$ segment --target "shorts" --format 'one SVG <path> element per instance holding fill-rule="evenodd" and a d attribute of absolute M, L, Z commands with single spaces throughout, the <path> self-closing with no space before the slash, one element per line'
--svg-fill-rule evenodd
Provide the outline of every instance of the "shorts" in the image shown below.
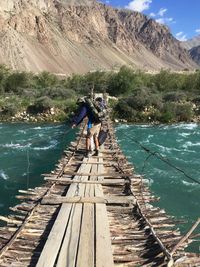
<path fill-rule="evenodd" d="M 93 136 L 98 136 L 101 128 L 101 123 L 97 123 L 99 124 L 95 124 L 91 127 L 93 128 L 89 128 L 87 133 L 87 137 L 90 138 Z"/>

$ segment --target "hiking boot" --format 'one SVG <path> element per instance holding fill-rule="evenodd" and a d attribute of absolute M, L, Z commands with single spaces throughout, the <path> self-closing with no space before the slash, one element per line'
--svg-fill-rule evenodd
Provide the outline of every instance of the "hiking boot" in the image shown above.
<path fill-rule="evenodd" d="M 96 150 L 94 156 L 99 156 L 99 150 Z"/>

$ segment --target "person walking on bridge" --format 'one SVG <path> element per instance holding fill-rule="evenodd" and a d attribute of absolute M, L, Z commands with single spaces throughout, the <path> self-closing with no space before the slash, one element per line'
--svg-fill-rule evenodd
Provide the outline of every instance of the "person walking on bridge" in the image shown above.
<path fill-rule="evenodd" d="M 80 106 L 79 107 L 77 114 L 73 119 L 72 129 L 73 128 L 74 128 L 80 124 L 87 116 L 88 120 L 87 126 L 86 147 L 86 157 L 90 157 L 92 155 L 91 146 L 91 142 L 92 138 L 93 138 L 95 146 L 95 152 L 94 156 L 98 156 L 99 154 L 99 144 L 98 137 L 101 127 L 101 117 L 103 117 L 102 113 L 103 107 L 103 99 L 99 97 L 95 99 L 95 101 L 88 97 L 82 97 L 84 98 L 79 98 L 76 103 Z"/>

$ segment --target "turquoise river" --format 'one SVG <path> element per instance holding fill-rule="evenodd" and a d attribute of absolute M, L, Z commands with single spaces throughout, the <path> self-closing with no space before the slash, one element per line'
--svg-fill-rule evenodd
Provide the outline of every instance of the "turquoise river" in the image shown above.
<path fill-rule="evenodd" d="M 179 229 L 185 234 L 200 216 L 200 184 L 196 183 L 185 176 L 180 172 L 172 168 L 165 163 L 153 156 L 148 158 L 149 154 L 140 147 L 137 142 L 154 152 L 158 152 L 166 160 L 168 160 L 191 177 L 200 182 L 200 125 L 196 124 L 178 124 L 176 125 L 162 125 L 158 126 L 142 125 L 116 125 L 116 132 L 117 138 L 122 150 L 134 166 L 137 173 L 145 176 L 154 195 L 160 197 L 160 201 L 153 205 L 158 205 L 166 210 L 168 214 L 173 216 L 178 219 L 186 221 Z M 75 137 L 75 130 L 71 130 L 69 125 L 53 124 L 12 124 L 0 123 L 0 215 L 6 215 L 10 214 L 9 207 L 18 203 L 15 197 L 18 193 L 19 189 L 33 188 L 42 184 L 43 180 L 40 174 L 50 172 L 61 157 L 63 151 L 67 146 Z M 199 248 L 200 242 L 196 241 L 189 249 L 198 252 Z M 200 233 L 200 226 L 197 232 Z"/>

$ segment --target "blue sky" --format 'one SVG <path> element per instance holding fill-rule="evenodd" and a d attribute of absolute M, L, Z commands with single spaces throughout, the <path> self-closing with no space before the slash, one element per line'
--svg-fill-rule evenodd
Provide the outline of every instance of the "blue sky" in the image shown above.
<path fill-rule="evenodd" d="M 100 0 L 105 3 L 106 3 L 115 7 L 126 7 L 130 9 L 138 11 L 150 16 L 154 19 L 161 23 L 168 25 L 171 31 L 176 38 L 182 41 L 193 38 L 195 36 L 200 35 L 200 0 L 131 0 Z"/>

